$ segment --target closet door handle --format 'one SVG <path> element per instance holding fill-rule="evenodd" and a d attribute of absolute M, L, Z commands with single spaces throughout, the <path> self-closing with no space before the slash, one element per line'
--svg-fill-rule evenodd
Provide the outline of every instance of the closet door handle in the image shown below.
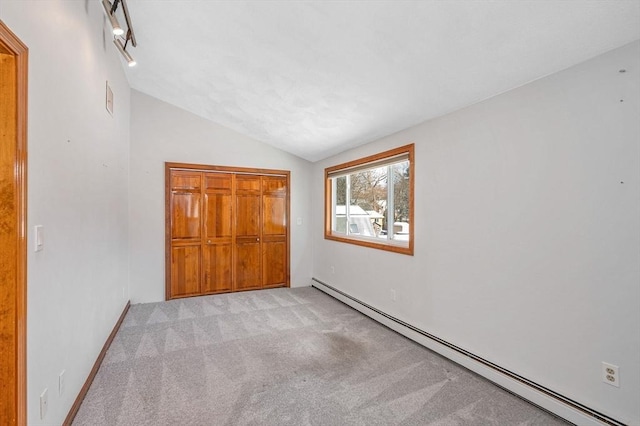
<path fill-rule="evenodd" d="M 257 238 L 256 241 L 259 242 L 260 240 L 260 238 Z"/>

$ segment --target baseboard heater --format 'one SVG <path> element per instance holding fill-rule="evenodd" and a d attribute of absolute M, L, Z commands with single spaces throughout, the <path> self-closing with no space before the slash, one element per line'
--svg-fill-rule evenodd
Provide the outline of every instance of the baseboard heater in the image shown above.
<path fill-rule="evenodd" d="M 580 413 L 590 419 L 603 424 L 614 426 L 627 426 L 626 424 L 607 416 L 541 385 L 491 362 L 464 349 L 416 327 L 382 311 L 338 289 L 315 278 L 312 278 L 312 287 L 317 289 L 358 310 L 366 315 L 371 317 L 367 311 L 362 311 L 355 306 L 353 306 L 331 293 L 331 291 L 399 325 L 433 341 L 488 368 L 520 383 L 534 390 L 543 394 L 556 402 L 568 407 Z M 492 380 L 489 377 L 483 376 L 505 390 L 510 393 L 527 400 L 535 405 L 540 405 Z M 545 410 L 549 411 L 546 407 L 540 407 Z M 412 338 L 409 336 L 405 335 L 405 337 Z"/>

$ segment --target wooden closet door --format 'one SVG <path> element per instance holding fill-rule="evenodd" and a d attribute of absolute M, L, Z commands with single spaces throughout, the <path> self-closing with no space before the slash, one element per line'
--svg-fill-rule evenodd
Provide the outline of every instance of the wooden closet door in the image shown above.
<path fill-rule="evenodd" d="M 198 294 L 201 292 L 201 239 L 202 235 L 201 228 L 201 199 L 202 173 L 194 172 L 174 171 L 171 176 L 170 214 L 171 260 L 171 284 L 170 293 L 171 297 L 175 297 Z"/>
<path fill-rule="evenodd" d="M 165 163 L 166 219 L 165 245 L 166 299 L 266 288 L 289 286 L 289 172 L 285 170 L 270 170 L 171 163 Z"/>
<path fill-rule="evenodd" d="M 264 176 L 262 180 L 262 222 L 263 226 L 262 233 L 262 287 L 281 287 L 288 284 L 288 261 L 287 238 L 288 221 L 287 212 L 287 196 L 288 190 L 286 177 L 280 176 Z"/>
<path fill-rule="evenodd" d="M 205 235 L 203 247 L 203 272 L 202 293 L 230 292 L 233 287 L 232 239 L 233 235 L 233 199 L 232 190 L 234 178 L 232 174 L 212 173 L 205 173 L 204 208 L 204 229 Z"/>
<path fill-rule="evenodd" d="M 234 255 L 235 261 L 235 290 L 260 289 L 262 285 L 261 250 L 261 205 L 261 176 L 251 175 L 243 175 L 237 174 L 235 180 L 235 206 L 236 210 L 235 237 L 235 251 Z"/>

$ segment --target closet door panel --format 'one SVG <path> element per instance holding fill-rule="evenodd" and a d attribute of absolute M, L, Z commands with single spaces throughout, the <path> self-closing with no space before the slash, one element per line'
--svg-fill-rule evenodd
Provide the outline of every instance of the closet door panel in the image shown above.
<path fill-rule="evenodd" d="M 260 210 L 260 195 L 241 194 L 236 196 L 237 203 L 236 226 L 236 237 L 253 237 L 258 238 L 260 235 L 260 218 L 259 214 Z"/>
<path fill-rule="evenodd" d="M 263 178 L 262 205 L 262 212 L 263 236 L 285 236 L 287 232 L 287 181 L 285 177 L 273 176 L 266 176 Z"/>
<path fill-rule="evenodd" d="M 200 193 L 182 192 L 177 190 L 172 192 L 172 212 L 171 235 L 172 239 L 199 239 L 201 234 L 200 223 Z"/>
<path fill-rule="evenodd" d="M 240 174 L 236 176 L 236 193 L 260 193 L 261 187 L 261 177 L 258 175 L 246 175 Z"/>
<path fill-rule="evenodd" d="M 264 208 L 263 209 L 263 235 L 285 235 L 286 231 L 286 199 L 283 197 L 265 195 L 263 199 Z"/>
<path fill-rule="evenodd" d="M 231 238 L 232 234 L 232 194 L 210 193 L 205 194 L 205 217 L 206 239 Z"/>
<path fill-rule="evenodd" d="M 227 191 L 231 191 L 232 187 L 232 178 L 233 174 L 229 173 L 205 173 L 205 189 L 210 190 L 217 191 L 215 190 Z"/>
<path fill-rule="evenodd" d="M 206 244 L 204 250 L 204 274 L 202 288 L 202 293 L 228 292 L 232 290 L 233 285 L 232 264 L 232 247 L 231 243 L 224 243 L 220 244 Z"/>
<path fill-rule="evenodd" d="M 277 241 L 269 242 L 265 240 L 263 247 L 263 287 L 278 287 L 286 285 L 287 279 L 287 256 L 286 241 Z"/>
<path fill-rule="evenodd" d="M 200 286 L 201 270 L 201 252 L 200 245 L 183 245 L 181 246 L 174 246 L 171 251 L 171 294 L 173 297 L 199 294 L 201 290 Z"/>
<path fill-rule="evenodd" d="M 261 287 L 261 267 L 260 244 L 258 243 L 251 242 L 247 243 L 236 243 L 236 283 L 235 290 L 240 290 L 257 289 Z"/>
<path fill-rule="evenodd" d="M 173 173 L 171 177 L 171 238 L 175 240 L 178 239 L 199 239 L 201 235 L 201 225 L 200 221 L 201 209 L 201 193 L 202 173 L 178 171 Z"/>

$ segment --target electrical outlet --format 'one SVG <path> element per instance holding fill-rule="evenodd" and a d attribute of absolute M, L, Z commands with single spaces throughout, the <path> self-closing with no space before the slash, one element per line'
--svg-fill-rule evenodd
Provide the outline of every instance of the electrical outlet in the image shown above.
<path fill-rule="evenodd" d="M 65 370 L 64 370 L 59 374 L 58 393 L 60 396 L 63 395 L 63 394 L 65 390 L 65 379 L 64 374 L 65 376 Z"/>
<path fill-rule="evenodd" d="M 44 419 L 46 415 L 48 406 L 48 391 L 46 387 L 42 393 L 41 392 L 40 399 L 40 419 Z"/>
<path fill-rule="evenodd" d="M 395 302 L 396 300 L 396 291 L 393 289 L 390 290 L 391 294 L 391 300 Z"/>
<path fill-rule="evenodd" d="M 331 273 L 334 274 L 335 274 L 335 267 L 333 266 L 331 266 Z"/>
<path fill-rule="evenodd" d="M 123 285 L 122 290 L 122 295 L 123 299 L 126 299 L 126 289 Z"/>
<path fill-rule="evenodd" d="M 602 381 L 608 384 L 616 387 L 620 387 L 619 367 L 602 361 Z"/>

